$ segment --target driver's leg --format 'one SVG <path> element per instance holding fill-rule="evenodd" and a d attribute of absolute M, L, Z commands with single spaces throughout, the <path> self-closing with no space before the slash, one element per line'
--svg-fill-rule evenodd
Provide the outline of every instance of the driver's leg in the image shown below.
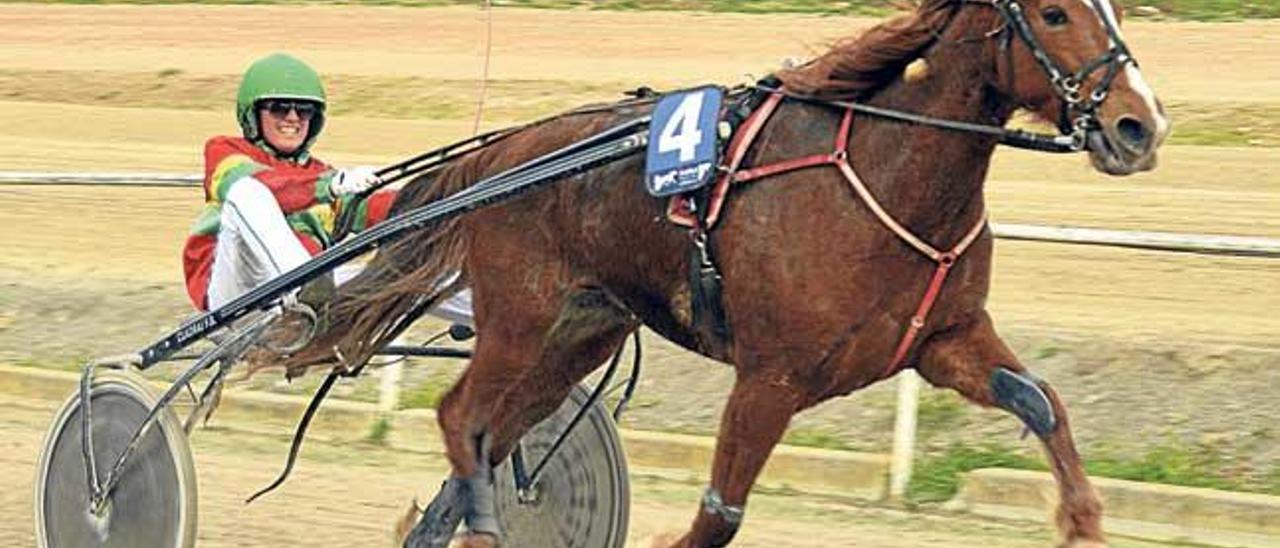
<path fill-rule="evenodd" d="M 252 177 L 246 177 L 235 182 L 228 193 L 222 209 L 221 221 L 208 293 L 208 305 L 211 309 L 218 308 L 263 283 L 308 261 L 310 255 L 289 226 L 274 196 L 266 186 Z"/>

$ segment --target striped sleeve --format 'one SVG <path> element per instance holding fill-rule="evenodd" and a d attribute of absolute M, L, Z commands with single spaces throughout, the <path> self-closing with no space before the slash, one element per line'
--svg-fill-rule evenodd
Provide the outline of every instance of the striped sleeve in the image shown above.
<path fill-rule="evenodd" d="M 246 177 L 255 175 L 266 170 L 265 166 L 257 163 L 247 156 L 242 154 L 231 154 L 223 158 L 216 164 L 212 174 L 207 181 L 207 191 L 212 201 L 220 203 L 224 201 L 232 185 L 236 182 Z"/>

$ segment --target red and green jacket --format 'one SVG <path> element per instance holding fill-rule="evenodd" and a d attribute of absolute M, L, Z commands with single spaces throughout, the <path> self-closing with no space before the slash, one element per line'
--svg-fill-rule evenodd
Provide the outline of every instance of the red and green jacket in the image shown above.
<path fill-rule="evenodd" d="M 314 158 L 308 158 L 300 163 L 282 159 L 240 137 L 218 136 L 206 142 L 204 153 L 205 162 L 204 181 L 205 206 L 193 226 L 183 250 L 183 263 L 188 293 L 195 306 L 201 310 L 207 310 L 206 296 L 212 271 L 223 202 L 230 188 L 243 178 L 251 176 L 261 182 L 272 192 L 300 242 L 313 256 L 329 246 L 335 220 L 345 208 L 354 206 L 350 197 L 335 200 L 330 196 L 329 186 L 337 170 Z M 386 218 L 395 196 L 395 190 L 384 190 L 355 205 L 357 209 L 352 231 L 359 231 Z"/>

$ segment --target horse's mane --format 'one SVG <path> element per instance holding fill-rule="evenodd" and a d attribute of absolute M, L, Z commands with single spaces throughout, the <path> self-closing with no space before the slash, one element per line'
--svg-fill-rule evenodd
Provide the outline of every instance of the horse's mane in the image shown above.
<path fill-rule="evenodd" d="M 915 12 L 900 16 L 875 26 L 858 36 L 841 40 L 834 44 L 828 52 L 800 67 L 779 71 L 777 75 L 787 90 L 798 94 L 834 100 L 849 100 L 865 97 L 892 81 L 935 40 L 955 12 L 956 0 L 922 0 Z"/>

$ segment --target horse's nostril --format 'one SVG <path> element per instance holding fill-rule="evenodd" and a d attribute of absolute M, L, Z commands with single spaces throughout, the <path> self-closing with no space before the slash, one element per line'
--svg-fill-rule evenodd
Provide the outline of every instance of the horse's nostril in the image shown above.
<path fill-rule="evenodd" d="M 1136 152 L 1145 152 L 1149 146 L 1151 133 L 1142 122 L 1132 117 L 1126 116 L 1120 118 L 1116 124 L 1116 131 L 1125 146 Z"/>

